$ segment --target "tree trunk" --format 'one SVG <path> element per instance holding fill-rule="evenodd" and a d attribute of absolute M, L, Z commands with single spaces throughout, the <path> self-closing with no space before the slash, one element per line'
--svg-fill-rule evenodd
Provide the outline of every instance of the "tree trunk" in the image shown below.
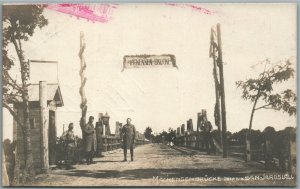
<path fill-rule="evenodd" d="M 252 127 L 252 125 L 255 109 L 256 111 L 255 107 L 256 109 L 256 105 L 260 95 L 259 96 L 260 91 L 258 91 L 258 93 L 255 99 L 252 109 L 250 118 L 249 129 L 248 134 L 249 132 L 249 136 L 250 138 Z"/>
<path fill-rule="evenodd" d="M 251 136 L 252 124 L 255 110 L 257 102 L 260 96 L 260 91 L 258 91 L 258 92 L 253 105 L 250 118 L 249 129 L 248 134 L 246 138 L 248 139 L 249 143 L 247 147 L 249 150 L 249 156 L 246 158 L 249 160 L 251 160 Z"/>
<path fill-rule="evenodd" d="M 2 151 L 2 186 L 9 186 L 9 180 L 6 167 L 6 159 L 5 161 L 6 157 L 5 159 L 4 148 Z"/>
<path fill-rule="evenodd" d="M 84 35 L 82 31 L 80 34 L 80 49 L 79 53 L 80 63 L 80 70 L 79 74 L 81 79 L 81 85 L 79 91 L 81 98 L 81 102 L 80 107 L 82 110 L 82 115 L 80 121 L 80 125 L 82 132 L 82 136 L 84 142 L 85 140 L 84 141 L 85 136 L 83 130 L 86 124 L 86 120 L 87 104 L 87 99 L 85 93 L 84 87 L 86 82 L 85 72 L 84 72 L 86 68 L 86 63 L 83 55 L 85 48 L 85 44 Z"/>
<path fill-rule="evenodd" d="M 21 185 L 23 183 L 31 179 L 35 174 L 35 172 L 33 164 L 33 158 L 31 146 L 30 130 L 29 117 L 29 99 L 28 90 L 29 68 L 29 63 L 25 62 L 23 53 L 20 40 L 19 41 L 19 46 L 17 43 L 15 38 L 13 38 L 12 41 L 14 45 L 19 59 L 21 71 L 22 89 L 23 89 L 22 93 L 23 123 L 23 127 L 21 127 L 23 130 L 24 152 L 24 172 Z"/>

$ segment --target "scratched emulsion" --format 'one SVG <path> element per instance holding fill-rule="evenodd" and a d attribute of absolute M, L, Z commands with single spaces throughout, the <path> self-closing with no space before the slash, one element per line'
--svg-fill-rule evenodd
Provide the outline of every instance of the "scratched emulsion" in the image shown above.
<path fill-rule="evenodd" d="M 165 3 L 168 5 L 176 7 L 185 8 L 189 8 L 195 11 L 199 11 L 198 12 L 210 15 L 212 15 L 214 12 L 205 8 L 195 5 L 191 4 L 175 3 Z"/>
<path fill-rule="evenodd" d="M 74 16 L 78 18 L 81 18 L 89 20 L 88 21 L 105 23 L 111 20 L 112 11 L 116 8 L 116 6 L 111 4 L 49 4 L 47 7 L 48 9 L 56 11 Z"/>

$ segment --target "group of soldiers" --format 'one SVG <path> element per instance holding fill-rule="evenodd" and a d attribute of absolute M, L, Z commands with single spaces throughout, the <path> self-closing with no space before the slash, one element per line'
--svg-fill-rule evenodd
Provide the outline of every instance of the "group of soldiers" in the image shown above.
<path fill-rule="evenodd" d="M 90 115 L 88 123 L 82 128 L 82 134 L 85 156 L 86 161 L 87 165 L 94 164 L 93 158 L 97 153 L 100 157 L 104 157 L 101 153 L 103 144 L 102 132 L 98 121 L 96 124 L 96 129 L 94 126 L 94 117 Z M 135 135 L 136 131 L 135 127 L 131 122 L 131 118 L 127 118 L 126 123 L 120 130 L 120 136 L 124 153 L 124 162 L 127 161 L 127 150 L 130 149 L 131 161 L 133 161 L 134 150 L 135 140 Z M 64 142 L 65 146 L 65 159 L 66 169 L 74 169 L 71 161 L 75 153 L 74 152 L 77 146 L 76 142 L 76 138 L 73 130 L 75 125 L 71 122 L 68 127 L 68 130 L 64 132 L 61 138 Z"/>

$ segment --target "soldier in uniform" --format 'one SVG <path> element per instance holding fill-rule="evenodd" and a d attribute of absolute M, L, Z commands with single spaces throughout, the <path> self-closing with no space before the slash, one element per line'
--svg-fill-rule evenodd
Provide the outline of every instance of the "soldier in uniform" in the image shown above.
<path fill-rule="evenodd" d="M 95 129 L 93 124 L 94 118 L 95 117 L 91 116 L 89 117 L 89 121 L 86 125 L 84 129 L 85 139 L 86 140 L 85 143 L 86 159 L 87 165 L 94 164 L 93 157 L 96 151 L 97 147 L 96 134 Z"/>
<path fill-rule="evenodd" d="M 74 152 L 76 148 L 76 143 L 75 136 L 73 130 L 74 126 L 73 123 L 70 123 L 68 127 L 68 130 L 63 133 L 62 138 L 65 143 L 65 159 L 66 169 L 73 169 L 75 168 L 71 166 L 72 159 L 74 156 Z"/>
<path fill-rule="evenodd" d="M 204 141 L 207 153 L 208 154 L 212 153 L 211 152 L 212 149 L 214 152 L 214 146 L 211 134 L 212 126 L 211 122 L 209 121 L 205 121 L 203 126 L 203 130 L 202 128 L 204 135 Z"/>
<path fill-rule="evenodd" d="M 122 161 L 127 161 L 127 149 L 130 148 L 131 160 L 132 162 L 133 160 L 133 153 L 135 137 L 136 130 L 134 125 L 131 124 L 131 118 L 127 118 L 127 124 L 125 124 L 122 128 L 121 133 L 121 137 L 123 144 L 124 156 L 124 160 Z"/>

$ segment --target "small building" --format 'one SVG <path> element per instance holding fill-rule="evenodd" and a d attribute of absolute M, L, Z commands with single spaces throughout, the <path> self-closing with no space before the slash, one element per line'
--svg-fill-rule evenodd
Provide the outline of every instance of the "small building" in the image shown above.
<path fill-rule="evenodd" d="M 56 109 L 63 106 L 63 100 L 60 88 L 58 83 L 52 84 L 48 84 L 44 81 L 40 81 L 39 84 L 32 84 L 28 87 L 29 97 L 29 112 L 30 136 L 34 165 L 37 170 L 47 170 L 49 167 L 49 165 L 55 165 L 55 159 L 56 131 Z M 19 158 L 21 165 L 24 164 L 24 153 L 23 148 L 24 140 L 22 130 L 14 119 L 13 128 L 13 139 L 16 143 L 16 154 Z M 14 103 L 13 107 L 19 118 L 21 121 L 23 118 L 23 112 L 21 103 Z"/>

